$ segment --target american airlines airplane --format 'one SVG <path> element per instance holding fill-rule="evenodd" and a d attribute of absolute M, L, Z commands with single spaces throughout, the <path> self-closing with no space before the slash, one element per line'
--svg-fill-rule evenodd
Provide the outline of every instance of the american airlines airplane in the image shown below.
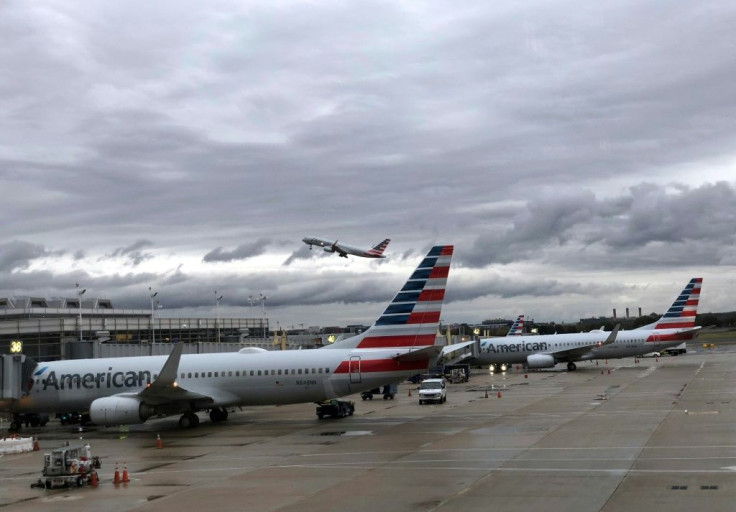
<path fill-rule="evenodd" d="M 184 428 L 195 427 L 199 422 L 198 411 L 207 410 L 213 422 L 225 421 L 228 407 L 316 402 L 348 395 L 402 381 L 435 365 L 443 349 L 435 341 L 453 249 L 452 244 L 432 248 L 375 323 L 362 334 L 319 349 L 302 351 L 267 351 L 256 348 L 244 348 L 238 352 L 182 355 L 182 343 L 176 344 L 170 356 L 152 356 L 58 361 L 43 363 L 31 369 L 32 379 L 26 395 L 18 400 L 0 400 L 0 411 L 15 413 L 14 422 L 18 421 L 18 414 L 61 411 L 89 411 L 92 421 L 99 426 L 143 423 L 150 417 L 181 414 L 179 425 Z"/>
<path fill-rule="evenodd" d="M 693 338 L 699 327 L 694 326 L 702 282 L 702 278 L 693 278 L 683 290 L 669 309 L 658 321 L 630 331 L 619 331 L 612 343 L 609 337 L 614 333 L 597 330 L 585 333 L 542 335 L 510 336 L 480 340 L 479 353 L 469 361 L 473 364 L 491 365 L 491 369 L 503 371 L 509 364 L 521 364 L 530 369 L 550 368 L 559 363 L 567 363 L 567 369 L 573 372 L 576 368 L 575 362 L 598 359 L 609 359 L 638 356 L 678 345 Z"/>
<path fill-rule="evenodd" d="M 315 245 L 322 247 L 325 252 L 338 253 L 340 257 L 347 257 L 348 254 L 368 258 L 383 258 L 387 257 L 383 253 L 391 239 L 386 239 L 381 242 L 370 249 L 364 249 L 344 244 L 339 244 L 337 240 L 333 242 L 326 239 L 315 237 L 306 237 L 301 240 L 311 248 Z"/>

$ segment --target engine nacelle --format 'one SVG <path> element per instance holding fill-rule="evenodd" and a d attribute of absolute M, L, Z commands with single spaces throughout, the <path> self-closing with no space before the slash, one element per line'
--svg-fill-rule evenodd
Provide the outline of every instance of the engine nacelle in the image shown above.
<path fill-rule="evenodd" d="M 550 368 L 555 366 L 556 362 L 552 355 L 544 354 L 534 354 L 527 357 L 527 364 L 528 368 L 534 369 L 543 368 Z"/>
<path fill-rule="evenodd" d="M 145 422 L 154 412 L 153 408 L 135 397 L 105 397 L 94 400 L 91 404 L 89 412 L 93 423 L 106 426 L 112 425 L 131 424 L 137 424 Z"/>
<path fill-rule="evenodd" d="M 334 249 L 330 246 L 323 248 L 323 251 L 330 253 L 334 252 Z"/>

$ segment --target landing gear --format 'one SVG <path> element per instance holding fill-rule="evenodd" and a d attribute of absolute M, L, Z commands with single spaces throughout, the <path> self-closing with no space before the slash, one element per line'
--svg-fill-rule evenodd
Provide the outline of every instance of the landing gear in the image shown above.
<path fill-rule="evenodd" d="M 571 372 L 576 370 L 576 366 L 574 362 L 568 362 L 567 365 L 567 370 Z"/>
<path fill-rule="evenodd" d="M 20 433 L 22 430 L 22 420 L 19 414 L 13 414 L 12 420 L 8 428 L 8 432 L 13 433 Z"/>
<path fill-rule="evenodd" d="M 199 422 L 199 418 L 197 414 L 190 412 L 182 415 L 179 421 L 180 427 L 185 428 L 194 428 L 198 426 Z"/>
<path fill-rule="evenodd" d="M 225 421 L 228 416 L 228 411 L 224 408 L 212 408 L 209 413 L 210 419 L 213 423 Z"/>

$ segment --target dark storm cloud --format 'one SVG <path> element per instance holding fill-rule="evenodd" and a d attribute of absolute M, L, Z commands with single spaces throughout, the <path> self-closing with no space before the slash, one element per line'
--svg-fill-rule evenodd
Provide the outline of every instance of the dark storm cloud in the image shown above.
<path fill-rule="evenodd" d="M 270 241 L 266 239 L 261 239 L 247 244 L 240 245 L 232 250 L 225 250 L 221 246 L 207 253 L 203 258 L 203 262 L 226 262 L 246 259 L 266 253 L 266 249 Z"/>
<path fill-rule="evenodd" d="M 718 264 L 726 249 L 736 242 L 733 226 L 736 221 L 736 188 L 725 181 L 694 188 L 679 186 L 674 189 L 647 183 L 630 188 L 628 194 L 610 198 L 598 198 L 590 191 L 563 193 L 529 201 L 517 210 L 511 225 L 503 230 L 492 230 L 477 237 L 472 249 L 460 257 L 461 262 L 472 267 L 482 267 L 489 264 L 528 260 L 546 261 L 565 258 L 570 264 L 602 263 L 600 256 L 605 255 L 613 266 L 619 260 L 631 267 L 650 265 L 654 262 L 682 265 L 695 263 Z"/>

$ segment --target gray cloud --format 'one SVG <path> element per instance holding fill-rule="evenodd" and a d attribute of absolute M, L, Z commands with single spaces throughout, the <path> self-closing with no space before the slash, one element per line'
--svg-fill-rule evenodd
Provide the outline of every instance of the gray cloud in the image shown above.
<path fill-rule="evenodd" d="M 42 246 L 21 241 L 16 240 L 0 245 L 0 271 L 5 272 L 9 272 L 18 269 L 25 269 L 33 260 L 53 254 Z"/>
<path fill-rule="evenodd" d="M 139 240 L 128 246 L 115 249 L 110 256 L 112 258 L 123 257 L 129 259 L 134 267 L 138 265 L 152 257 L 152 255 L 141 250 L 142 249 L 153 246 L 153 242 L 146 240 Z"/>
<path fill-rule="evenodd" d="M 203 258 L 203 262 L 226 262 L 246 259 L 266 253 L 266 248 L 270 241 L 266 239 L 261 239 L 247 244 L 238 245 L 235 249 L 229 251 L 219 247 L 207 253 Z"/>
<path fill-rule="evenodd" d="M 530 300 L 542 310 L 574 317 L 588 308 L 580 296 L 630 289 L 634 281 L 679 282 L 683 271 L 728 276 L 736 262 L 733 233 L 736 148 L 736 102 L 731 91 L 735 76 L 732 29 L 733 5 L 725 1 L 675 6 L 664 2 L 571 5 L 565 2 L 480 2 L 404 4 L 387 2 L 282 4 L 220 0 L 208 3 L 160 1 L 155 11 L 138 4 L 48 0 L 40 4 L 13 1 L 2 7 L 0 69 L 14 70 L 0 81 L 0 190 L 0 241 L 0 277 L 7 294 L 65 295 L 75 281 L 121 304 L 147 303 L 147 286 L 160 287 L 168 307 L 207 312 L 213 291 L 222 289 L 231 307 L 244 308 L 251 293 L 266 293 L 274 310 L 293 317 L 336 318 L 338 303 L 346 306 L 353 320 L 385 299 L 400 280 L 393 271 L 416 260 L 431 243 L 454 243 L 460 284 L 450 286 L 455 315 L 466 319 L 494 305 Z M 389 258 L 380 262 L 315 257 L 299 240 L 312 232 L 365 246 L 390 237 Z M 727 276 L 711 287 L 712 308 L 730 309 Z"/>

